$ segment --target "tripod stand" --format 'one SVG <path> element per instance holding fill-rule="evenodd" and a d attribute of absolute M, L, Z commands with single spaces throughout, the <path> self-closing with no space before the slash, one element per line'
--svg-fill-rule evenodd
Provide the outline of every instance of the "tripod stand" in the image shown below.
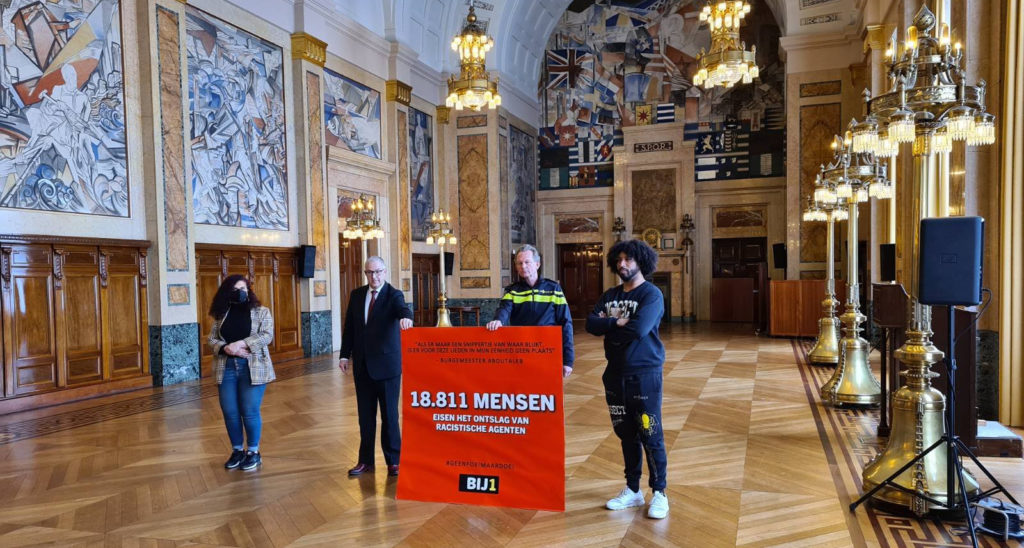
<path fill-rule="evenodd" d="M 947 510 L 955 512 L 963 510 L 972 541 L 972 545 L 976 548 L 978 544 L 973 518 L 970 511 L 970 502 L 965 481 L 962 456 L 967 455 L 992 483 L 993 487 L 975 496 L 975 502 L 999 492 L 1004 492 L 1011 502 L 1018 504 L 1012 496 L 983 465 L 956 433 L 955 420 L 955 378 L 956 368 L 954 327 L 955 323 L 955 308 L 952 304 L 948 307 L 948 341 L 947 368 L 948 390 L 944 412 L 945 433 L 930 446 L 920 453 L 898 470 L 850 505 L 851 512 L 881 489 L 888 486 Z M 947 453 L 947 484 L 946 503 L 899 485 L 895 480 L 927 455 L 943 445 Z"/>

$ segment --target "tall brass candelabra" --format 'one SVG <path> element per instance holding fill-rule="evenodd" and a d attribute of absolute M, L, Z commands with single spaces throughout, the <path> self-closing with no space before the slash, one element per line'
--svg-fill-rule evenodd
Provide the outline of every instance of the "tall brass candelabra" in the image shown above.
<path fill-rule="evenodd" d="M 949 201 L 939 197 L 937 156 L 947 162 L 953 141 L 965 141 L 969 145 L 986 145 L 995 142 L 994 116 L 985 111 L 985 81 L 973 86 L 967 85 L 963 62 L 965 55 L 959 42 L 951 43 L 949 26 L 944 22 L 936 30 L 936 17 L 926 5 L 922 5 L 906 32 L 904 44 L 897 46 L 895 32 L 890 39 L 886 57 L 888 72 L 888 92 L 867 99 L 868 116 L 854 131 L 854 149 L 873 150 L 913 142 L 913 185 L 911 203 L 907 210 L 912 217 L 909 245 L 903 252 L 912 262 L 905 265 L 906 285 L 910 298 L 906 342 L 894 355 L 905 367 L 906 384 L 894 394 L 892 430 L 886 448 L 863 470 L 863 489 L 869 491 L 897 472 L 943 436 L 945 397 L 931 386 L 932 365 L 945 357 L 931 342 L 931 307 L 918 302 L 920 273 L 915 262 L 919 254 L 919 227 L 921 218 L 948 215 L 939 205 Z M 886 485 L 874 494 L 875 498 L 909 507 L 920 515 L 933 508 L 949 508 L 957 503 L 947 495 L 955 491 L 947 488 L 949 451 L 940 447 L 897 476 L 894 482 L 900 489 Z M 978 493 L 977 481 L 965 470 L 965 492 Z"/>
<path fill-rule="evenodd" d="M 436 212 L 431 213 L 431 221 L 432 225 L 428 232 L 426 244 L 435 244 L 439 245 L 440 279 L 440 293 L 438 299 L 438 319 L 436 327 L 452 327 L 449 311 L 446 306 L 447 299 L 445 291 L 445 276 L 444 245 L 449 244 L 454 246 L 457 242 L 450 224 L 451 219 L 450 214 L 441 209 Z"/>
<path fill-rule="evenodd" d="M 825 365 L 837 365 L 839 361 L 839 321 L 835 314 L 839 302 L 835 297 L 834 255 L 835 243 L 835 223 L 849 218 L 844 204 L 840 204 L 835 194 L 834 188 L 823 178 L 824 166 L 821 166 L 815 184 L 815 191 L 808 208 L 803 215 L 803 220 L 809 222 L 827 222 L 826 283 L 825 296 L 822 302 L 822 316 L 818 322 L 819 327 L 817 339 L 812 349 L 808 354 L 809 361 L 814 364 Z"/>
<path fill-rule="evenodd" d="M 871 194 L 869 186 L 886 186 L 885 168 L 870 151 L 856 152 L 852 151 L 852 131 L 847 131 L 845 138 L 835 137 L 832 147 L 835 152 L 833 161 L 823 170 L 823 180 L 827 182 L 828 199 L 834 191 L 835 200 L 847 208 L 847 296 L 845 310 L 839 319 L 843 327 L 843 336 L 839 343 L 840 355 L 838 364 L 833 375 L 820 389 L 823 402 L 833 404 L 878 405 L 881 401 L 881 387 L 870 370 L 869 361 L 870 344 L 860 335 L 862 323 L 867 319 L 859 310 L 858 257 L 858 228 L 859 204 L 868 201 Z M 857 123 L 853 120 L 851 128 Z"/>

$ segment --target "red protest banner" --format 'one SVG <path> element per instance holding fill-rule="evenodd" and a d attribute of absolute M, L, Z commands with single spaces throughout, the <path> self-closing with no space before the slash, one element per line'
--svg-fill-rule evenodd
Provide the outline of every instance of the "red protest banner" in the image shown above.
<path fill-rule="evenodd" d="M 401 472 L 396 497 L 402 499 L 564 511 L 565 492 L 561 333 L 559 327 L 504 327 L 491 333 L 484 328 L 415 328 L 402 332 L 403 362 L 403 410 Z"/>

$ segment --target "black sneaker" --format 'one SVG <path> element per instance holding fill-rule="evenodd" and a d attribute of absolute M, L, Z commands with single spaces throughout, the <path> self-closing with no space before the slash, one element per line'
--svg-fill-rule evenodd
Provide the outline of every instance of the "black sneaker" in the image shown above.
<path fill-rule="evenodd" d="M 233 451 L 229 459 L 225 462 L 224 467 L 227 469 L 234 469 L 239 467 L 242 463 L 245 458 L 246 454 L 245 450 L 234 450 Z"/>
<path fill-rule="evenodd" d="M 262 462 L 260 452 L 246 451 L 245 453 L 244 460 L 241 462 L 240 469 L 246 471 L 255 469 L 261 466 Z"/>

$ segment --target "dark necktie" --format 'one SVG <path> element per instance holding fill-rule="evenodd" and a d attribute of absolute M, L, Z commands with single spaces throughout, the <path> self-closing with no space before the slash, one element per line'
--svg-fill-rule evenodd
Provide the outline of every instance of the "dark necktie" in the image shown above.
<path fill-rule="evenodd" d="M 372 290 L 371 293 L 371 299 L 368 306 L 367 313 L 367 319 L 369 318 L 370 314 L 371 313 L 374 306 L 377 292 L 377 290 Z"/>

